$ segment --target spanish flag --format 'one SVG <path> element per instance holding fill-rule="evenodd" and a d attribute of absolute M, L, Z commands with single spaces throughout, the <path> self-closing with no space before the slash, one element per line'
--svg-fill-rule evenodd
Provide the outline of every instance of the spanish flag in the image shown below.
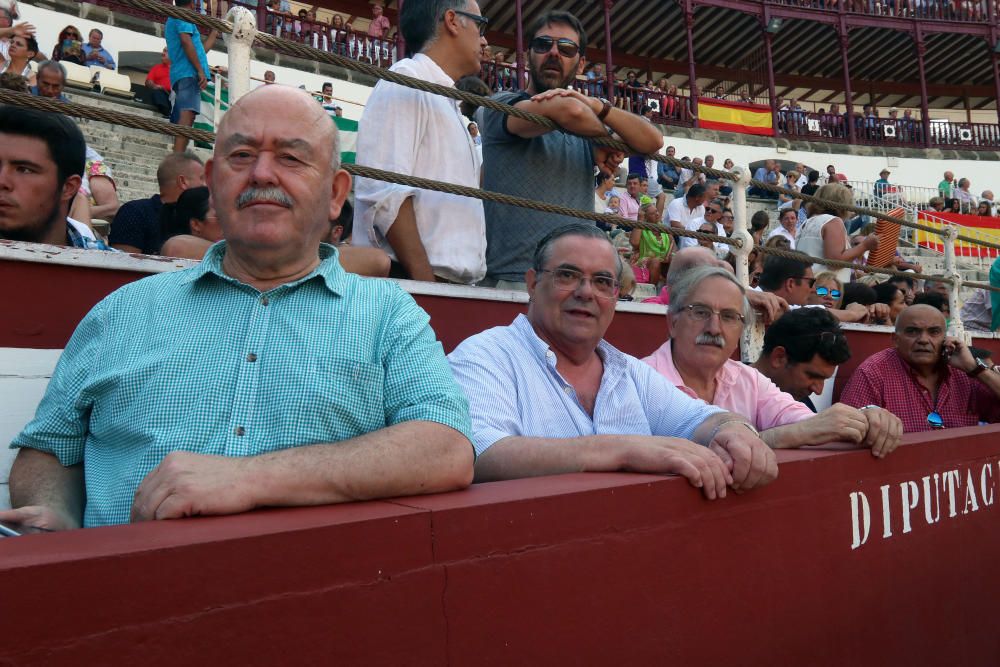
<path fill-rule="evenodd" d="M 771 110 L 766 106 L 706 98 L 698 98 L 698 126 L 701 128 L 756 135 L 774 136 Z"/>
<path fill-rule="evenodd" d="M 980 216 L 942 212 L 921 211 L 918 216 L 918 223 L 937 228 L 943 228 L 946 223 L 954 223 L 963 227 L 961 234 L 975 238 L 979 238 L 990 243 L 1000 243 L 1000 217 Z M 956 255 L 963 257 L 994 257 L 993 253 L 990 249 L 968 242 L 958 240 L 955 247 Z M 917 229 L 916 238 L 918 246 L 944 253 L 944 244 L 942 238 L 938 235 L 923 231 Z"/>

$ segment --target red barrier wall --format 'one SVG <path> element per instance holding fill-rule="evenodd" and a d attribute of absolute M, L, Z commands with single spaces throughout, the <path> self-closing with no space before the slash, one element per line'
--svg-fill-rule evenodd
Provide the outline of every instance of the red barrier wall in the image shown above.
<path fill-rule="evenodd" d="M 147 275 L 140 272 L 98 269 L 64 264 L 0 261 L 0 285 L 19 285 L 24 287 L 6 292 L 3 313 L 0 317 L 0 347 L 63 348 L 77 324 L 94 304 L 116 288 Z M 506 325 L 526 309 L 524 304 L 495 300 L 459 298 L 447 296 L 414 294 L 414 298 L 431 315 L 431 324 L 448 353 L 464 339 L 489 327 Z M 618 311 L 606 337 L 617 348 L 640 358 L 648 355 L 660 346 L 667 336 L 667 323 L 664 315 L 622 311 Z M 853 357 L 839 368 L 835 384 L 835 398 L 857 365 L 873 353 L 891 346 L 891 334 L 876 331 L 849 330 L 847 334 Z M 974 345 L 992 350 L 995 362 L 1000 363 L 1000 339 L 975 339 Z"/>
<path fill-rule="evenodd" d="M 999 664 L 1000 644 L 995 617 L 1000 581 L 993 573 L 1000 556 L 1000 426 L 907 436 L 905 445 L 883 462 L 862 451 L 781 452 L 781 477 L 766 488 L 710 503 L 680 478 L 622 474 L 582 474 L 479 485 L 460 493 L 331 507 L 265 511 L 235 517 L 191 519 L 0 540 L 0 665 L 336 664 L 601 664 L 810 665 Z M 955 516 L 950 516 L 948 486 L 940 483 L 929 508 L 940 502 L 939 520 L 929 524 L 924 515 L 923 482 L 956 470 Z M 868 540 L 854 549 L 852 493 L 863 492 L 871 507 Z M 901 489 L 910 481 L 920 494 L 905 531 Z M 887 487 L 890 537 L 884 538 L 881 486 Z M 972 480 L 974 510 L 966 486 Z"/>

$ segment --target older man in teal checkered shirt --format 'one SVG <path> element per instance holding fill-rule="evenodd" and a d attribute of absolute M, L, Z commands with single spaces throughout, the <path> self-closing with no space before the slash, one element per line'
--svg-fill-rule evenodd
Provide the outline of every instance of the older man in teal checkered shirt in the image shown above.
<path fill-rule="evenodd" d="M 215 246 L 198 268 L 146 278 L 112 293 L 87 315 L 68 344 L 36 415 L 11 446 L 20 448 L 10 476 L 12 511 L 0 512 L 0 519 L 53 529 L 209 514 L 231 514 L 262 506 L 312 505 L 458 489 L 471 483 L 473 458 L 467 402 L 452 376 L 426 315 L 395 283 L 361 278 L 342 271 L 334 248 L 320 244 L 350 188 L 350 176 L 337 165 L 336 129 L 307 94 L 291 88 L 274 86 L 257 89 L 231 108 L 219 129 L 214 157 L 205 167 L 215 206 L 227 240 Z"/>

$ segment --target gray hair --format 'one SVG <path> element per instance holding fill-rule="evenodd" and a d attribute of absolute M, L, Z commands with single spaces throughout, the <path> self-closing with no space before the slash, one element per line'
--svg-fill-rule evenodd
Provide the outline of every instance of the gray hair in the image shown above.
<path fill-rule="evenodd" d="M 39 75 L 47 69 L 55 69 L 59 71 L 63 83 L 64 85 L 67 77 L 67 71 L 63 64 L 57 61 L 49 60 L 45 60 L 38 65 L 37 70 L 37 74 Z"/>
<path fill-rule="evenodd" d="M 687 270 L 675 277 L 670 286 L 670 302 L 668 313 L 670 317 L 679 316 L 689 302 L 692 295 L 703 281 L 712 278 L 724 278 L 739 288 L 742 299 L 742 309 L 744 317 L 744 328 L 753 324 L 754 313 L 746 297 L 746 289 L 731 272 L 720 267 L 700 265 Z"/>
<path fill-rule="evenodd" d="M 466 10 L 469 0 L 419 0 L 404 4 L 399 16 L 399 29 L 407 45 L 407 49 L 415 53 L 423 51 L 438 38 L 440 26 L 445 14 L 449 10 Z M 463 21 L 470 20 L 462 17 Z"/>
<path fill-rule="evenodd" d="M 544 269 L 552 254 L 552 247 L 557 240 L 566 236 L 577 236 L 587 238 L 597 238 L 605 241 L 614 252 L 616 260 L 616 279 L 620 281 L 623 273 L 623 263 L 621 258 L 608 236 L 594 224 L 576 222 L 560 226 L 547 234 L 538 242 L 534 253 L 532 266 L 536 273 Z"/>

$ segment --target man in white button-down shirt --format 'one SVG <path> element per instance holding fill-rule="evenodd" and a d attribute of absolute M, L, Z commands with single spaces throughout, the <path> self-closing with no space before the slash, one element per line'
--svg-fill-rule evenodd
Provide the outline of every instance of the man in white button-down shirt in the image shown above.
<path fill-rule="evenodd" d="M 552 231 L 539 242 L 526 281 L 530 297 L 527 315 L 519 315 L 510 326 L 493 328 L 467 339 L 448 356 L 453 372 L 469 399 L 474 445 L 478 456 L 475 466 L 476 482 L 572 472 L 617 471 L 681 474 L 710 499 L 725 496 L 727 486 L 744 491 L 767 483 L 777 476 L 776 458 L 745 418 L 687 396 L 649 366 L 609 345 L 603 338 L 615 313 L 621 264 L 613 245 L 596 226 L 575 222 Z"/>
<path fill-rule="evenodd" d="M 429 281 L 439 280 L 470 284 L 485 276 L 485 226 L 482 202 L 474 199 L 360 178 L 356 179 L 355 245 L 382 247 L 394 261 L 390 276 Z M 479 187 L 477 151 L 456 100 L 380 81 L 370 96 L 361 119 L 357 141 L 357 164 L 473 187 Z M 486 20 L 473 0 L 426 0 L 405 4 L 400 17 L 400 28 L 407 43 L 417 54 L 394 64 L 390 70 L 450 87 L 463 76 L 478 73 Z"/>

